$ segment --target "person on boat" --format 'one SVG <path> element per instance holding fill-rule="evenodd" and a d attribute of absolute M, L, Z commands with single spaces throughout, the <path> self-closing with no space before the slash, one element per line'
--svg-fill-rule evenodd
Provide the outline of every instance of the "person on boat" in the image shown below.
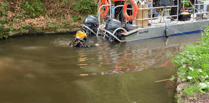
<path fill-rule="evenodd" d="M 115 13 L 114 18 L 122 22 L 123 22 L 124 17 L 122 12 L 123 8 L 124 7 L 118 7 L 115 9 Z M 115 5 L 115 7 L 118 5 L 124 5 L 125 0 L 113 0 L 113 1 Z"/>

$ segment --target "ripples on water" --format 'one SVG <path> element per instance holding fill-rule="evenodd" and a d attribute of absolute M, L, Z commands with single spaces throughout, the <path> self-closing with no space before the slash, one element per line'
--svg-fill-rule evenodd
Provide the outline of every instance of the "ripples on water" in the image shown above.
<path fill-rule="evenodd" d="M 136 102 L 145 103 L 165 103 L 172 102 L 173 98 L 174 85 L 170 82 L 154 83 L 154 81 L 164 79 L 170 78 L 171 75 L 175 74 L 175 70 L 171 70 L 171 65 L 166 57 L 172 54 L 174 54 L 182 50 L 182 44 L 189 44 L 193 43 L 199 38 L 175 37 L 170 38 L 169 45 L 165 46 L 163 38 L 144 41 L 140 41 L 125 43 L 121 43 L 111 44 L 103 40 L 97 39 L 92 37 L 87 40 L 89 45 L 99 44 L 100 45 L 89 48 L 79 48 L 69 47 L 69 42 L 74 40 L 73 36 L 62 35 L 64 36 L 45 36 L 29 37 L 13 38 L 6 40 L 0 42 L 0 91 L 1 103 L 46 103 L 123 103 L 132 103 Z M 123 74 L 121 75 L 109 75 L 111 74 Z M 88 76 L 86 77 L 80 77 L 82 76 Z"/>

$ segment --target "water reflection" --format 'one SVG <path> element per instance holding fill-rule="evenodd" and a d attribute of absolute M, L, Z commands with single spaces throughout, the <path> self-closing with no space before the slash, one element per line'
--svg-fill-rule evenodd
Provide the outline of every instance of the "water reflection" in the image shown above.
<path fill-rule="evenodd" d="M 150 49 L 138 49 L 138 48 L 130 50 L 128 49 L 126 49 L 119 54 L 113 50 L 108 50 L 110 51 L 104 50 L 102 50 L 98 55 L 98 60 L 103 61 L 101 64 L 104 65 L 108 65 L 112 66 L 112 69 L 109 69 L 100 73 L 93 73 L 88 75 L 90 75 L 103 74 L 101 75 L 108 74 L 121 74 L 127 72 L 132 72 L 144 70 L 148 68 L 155 67 L 168 66 L 167 63 L 169 63 L 171 61 L 166 58 L 172 54 L 175 54 L 182 50 L 182 45 L 174 45 L 176 46 L 171 46 L 167 47 Z M 164 65 L 160 65 L 164 63 L 164 62 L 167 64 Z"/>

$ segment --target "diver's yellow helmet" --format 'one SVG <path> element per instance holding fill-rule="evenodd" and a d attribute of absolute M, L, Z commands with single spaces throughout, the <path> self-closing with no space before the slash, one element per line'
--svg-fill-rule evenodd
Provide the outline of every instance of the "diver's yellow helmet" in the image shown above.
<path fill-rule="evenodd" d="M 82 39 L 88 36 L 86 34 L 84 31 L 79 30 L 76 34 L 76 38 Z"/>

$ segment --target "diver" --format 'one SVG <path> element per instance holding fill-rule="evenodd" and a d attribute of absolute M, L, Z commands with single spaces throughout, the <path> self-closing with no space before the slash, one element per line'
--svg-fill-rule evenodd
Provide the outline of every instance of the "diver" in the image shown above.
<path fill-rule="evenodd" d="M 70 42 L 69 46 L 74 47 L 82 47 L 87 48 L 85 47 L 90 47 L 90 45 L 86 45 L 87 36 L 85 32 L 81 30 L 79 31 L 77 31 L 75 40 L 72 42 Z"/>

